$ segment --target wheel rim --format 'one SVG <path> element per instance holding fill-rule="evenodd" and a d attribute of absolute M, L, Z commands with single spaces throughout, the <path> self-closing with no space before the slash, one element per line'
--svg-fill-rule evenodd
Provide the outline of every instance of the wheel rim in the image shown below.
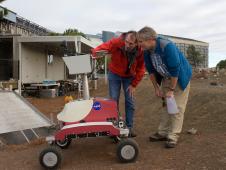
<path fill-rule="evenodd" d="M 119 141 L 121 141 L 121 138 L 118 136 L 116 136 L 116 139 Z"/>
<path fill-rule="evenodd" d="M 135 152 L 136 152 L 134 147 L 130 145 L 125 145 L 121 150 L 121 155 L 124 159 L 129 160 L 134 158 L 135 154 Z"/>
<path fill-rule="evenodd" d="M 65 140 L 61 142 L 62 141 L 57 141 L 57 145 L 60 146 L 66 146 L 68 142 L 68 140 L 66 138 Z"/>
<path fill-rule="evenodd" d="M 58 159 L 56 154 L 52 152 L 50 152 L 46 153 L 43 157 L 43 163 L 48 167 L 54 167 L 57 163 Z"/>

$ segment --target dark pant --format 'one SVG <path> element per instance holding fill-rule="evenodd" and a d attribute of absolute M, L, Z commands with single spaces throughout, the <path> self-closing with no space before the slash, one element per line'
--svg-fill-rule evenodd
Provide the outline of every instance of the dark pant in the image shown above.
<path fill-rule="evenodd" d="M 134 101 L 130 95 L 129 96 L 129 91 L 127 90 L 133 79 L 133 77 L 125 78 L 111 72 L 108 73 L 109 89 L 109 93 L 110 97 L 116 101 L 119 107 L 119 101 L 121 86 L 122 85 L 123 87 L 125 99 L 125 106 L 126 120 L 126 124 L 128 128 L 132 128 L 133 126 L 133 120 L 134 112 L 135 108 Z"/>

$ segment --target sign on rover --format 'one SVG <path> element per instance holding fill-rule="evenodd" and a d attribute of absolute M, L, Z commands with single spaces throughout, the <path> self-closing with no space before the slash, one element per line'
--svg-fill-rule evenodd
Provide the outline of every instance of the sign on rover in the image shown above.
<path fill-rule="evenodd" d="M 100 110 L 101 108 L 101 103 L 99 102 L 95 102 L 93 105 L 93 109 L 96 110 Z"/>

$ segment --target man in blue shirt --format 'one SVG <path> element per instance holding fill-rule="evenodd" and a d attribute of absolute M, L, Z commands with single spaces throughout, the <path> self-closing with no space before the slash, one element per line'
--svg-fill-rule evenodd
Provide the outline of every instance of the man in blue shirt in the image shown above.
<path fill-rule="evenodd" d="M 174 148 L 176 145 L 179 137 L 178 135 L 182 130 L 183 120 L 190 89 L 190 82 L 192 74 L 192 69 L 190 65 L 187 60 L 181 52 L 172 41 L 163 38 L 158 36 L 156 32 L 152 28 L 148 27 L 143 27 L 138 33 L 138 38 L 140 46 L 144 49 L 144 59 L 146 68 L 150 75 L 150 78 L 154 87 L 156 96 L 164 100 L 171 98 L 171 99 L 175 99 L 178 110 L 177 113 L 169 114 L 166 106 L 162 111 L 160 124 L 156 133 L 150 136 L 150 141 L 161 141 L 166 140 L 165 148 Z"/>

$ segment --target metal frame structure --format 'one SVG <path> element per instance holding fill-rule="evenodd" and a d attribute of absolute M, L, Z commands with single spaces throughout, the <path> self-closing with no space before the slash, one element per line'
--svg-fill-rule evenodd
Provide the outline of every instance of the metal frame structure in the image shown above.
<path fill-rule="evenodd" d="M 20 62 L 19 67 L 19 77 L 18 86 L 19 92 L 21 95 L 21 90 L 23 82 L 23 73 L 22 75 L 23 62 L 21 62 L 23 57 L 22 52 L 22 48 L 23 44 L 30 44 L 28 43 L 35 44 L 43 44 L 47 45 L 50 44 L 54 44 L 57 46 L 59 46 L 66 42 L 71 43 L 74 45 L 75 51 L 75 55 L 81 54 L 83 52 L 88 53 L 90 52 L 90 48 L 94 48 L 94 45 L 88 40 L 81 36 L 41 36 L 25 37 L 21 36 L 23 37 L 18 37 L 17 41 L 18 43 L 18 57 Z M 83 79 L 85 83 L 87 81 L 89 80 Z M 63 58 L 63 53 L 62 56 Z"/>

